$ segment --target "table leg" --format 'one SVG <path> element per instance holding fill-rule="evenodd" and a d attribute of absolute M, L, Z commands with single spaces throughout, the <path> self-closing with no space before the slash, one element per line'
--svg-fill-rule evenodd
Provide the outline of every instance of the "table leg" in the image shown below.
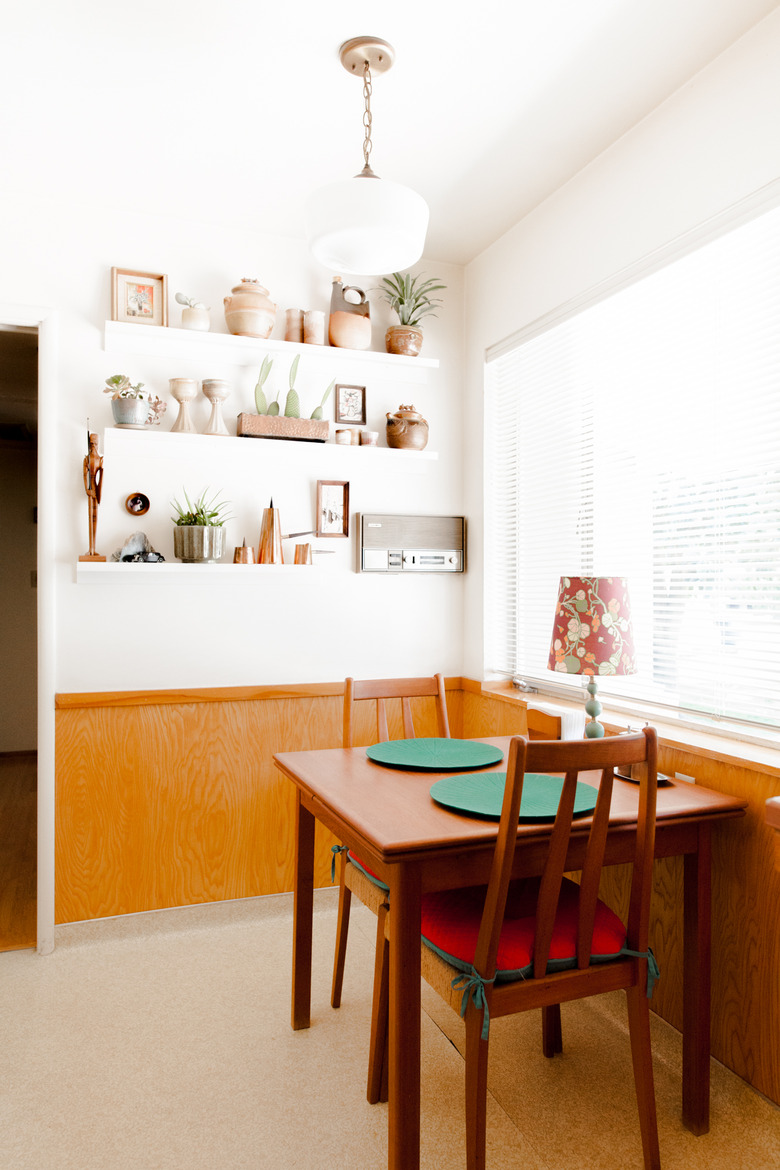
<path fill-rule="evenodd" d="M 417 866 L 400 864 L 390 886 L 390 948 L 388 1166 L 389 1170 L 420 1170 L 420 1032 L 421 1009 L 420 922 L 420 874 Z"/>
<path fill-rule="evenodd" d="M 301 804 L 300 793 L 297 793 L 296 816 L 294 895 L 293 961 L 292 972 L 292 1028 L 296 1030 L 310 1027 L 312 943 L 314 844 L 315 818 Z"/>
<path fill-rule="evenodd" d="M 684 856 L 684 950 L 683 975 L 683 1123 L 695 1135 L 706 1134 L 709 1129 L 710 1069 L 711 927 L 711 826 L 701 822 L 698 831 L 698 851 Z"/>

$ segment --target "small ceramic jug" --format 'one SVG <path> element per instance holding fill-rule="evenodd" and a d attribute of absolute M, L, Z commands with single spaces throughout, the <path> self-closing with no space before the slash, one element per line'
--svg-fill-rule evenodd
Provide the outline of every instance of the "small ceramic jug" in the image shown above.
<path fill-rule="evenodd" d="M 369 349 L 371 342 L 370 308 L 365 292 L 356 286 L 343 286 L 340 275 L 333 279 L 329 324 L 329 338 L 331 346 L 360 350 Z M 358 301 L 348 299 L 346 293 L 358 296 Z"/>

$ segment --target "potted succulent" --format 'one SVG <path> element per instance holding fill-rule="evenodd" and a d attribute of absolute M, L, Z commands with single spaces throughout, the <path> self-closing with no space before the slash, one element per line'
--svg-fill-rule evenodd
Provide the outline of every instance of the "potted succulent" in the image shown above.
<path fill-rule="evenodd" d="M 273 364 L 273 359 L 267 356 L 263 360 L 255 390 L 255 399 L 257 414 L 242 413 L 238 415 L 237 428 L 238 436 L 318 442 L 326 442 L 329 436 L 330 425 L 328 420 L 323 419 L 323 408 L 335 384 L 335 379 L 329 384 L 319 404 L 308 419 L 300 416 L 300 398 L 295 386 L 300 355 L 296 355 L 290 367 L 288 383 L 289 387 L 285 403 L 284 413 L 280 413 L 279 393 L 269 402 L 264 388 Z"/>
<path fill-rule="evenodd" d="M 166 410 L 166 404 L 157 396 L 143 389 L 144 383 L 132 384 L 126 375 L 115 375 L 106 379 L 105 393 L 112 395 L 112 412 L 116 426 L 137 429 L 142 429 L 149 424 L 158 424 Z"/>
<path fill-rule="evenodd" d="M 175 295 L 175 301 L 183 306 L 181 323 L 183 328 L 202 331 L 208 331 L 210 327 L 209 308 L 202 303 L 177 291 Z"/>
<path fill-rule="evenodd" d="M 386 352 L 416 357 L 422 348 L 423 336 L 419 323 L 428 315 L 436 316 L 436 310 L 443 301 L 432 294 L 447 287 L 435 278 L 423 279 L 422 275 L 412 277 L 409 273 L 403 274 L 396 272 L 382 279 L 379 289 L 383 298 L 398 316 L 399 325 L 388 327 L 385 338 Z"/>
<path fill-rule="evenodd" d="M 224 525 L 229 516 L 226 510 L 230 504 L 220 500 L 216 494 L 209 498 L 205 489 L 193 503 L 184 490 L 185 507 L 175 499 L 171 502 L 176 514 L 171 518 L 174 524 L 174 555 L 184 563 L 214 563 L 222 557 L 224 542 Z"/>

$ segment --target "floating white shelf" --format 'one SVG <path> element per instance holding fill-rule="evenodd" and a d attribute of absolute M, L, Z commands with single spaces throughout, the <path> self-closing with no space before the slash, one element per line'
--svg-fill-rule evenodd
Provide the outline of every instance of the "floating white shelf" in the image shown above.
<path fill-rule="evenodd" d="M 266 354 L 287 356 L 291 360 L 297 354 L 332 364 L 364 365 L 380 377 L 395 377 L 401 382 L 423 382 L 427 380 L 427 371 L 439 367 L 438 359 L 402 356 L 372 351 L 358 351 L 328 346 L 320 346 L 274 339 L 262 339 L 224 334 L 120 322 L 106 321 L 104 336 L 104 349 L 108 352 L 117 352 L 208 363 L 225 363 L 242 366 L 259 365 Z"/>
<path fill-rule="evenodd" d="M 309 467 L 315 462 L 334 462 L 347 469 L 357 468 L 366 459 L 373 465 L 395 466 L 407 473 L 417 467 L 438 460 L 438 452 L 428 450 L 416 451 L 364 446 L 344 446 L 332 442 L 320 443 L 227 436 L 214 436 L 162 431 L 153 425 L 140 432 L 107 425 L 104 434 L 104 455 L 126 455 L 149 457 L 203 457 L 212 462 L 225 459 L 233 463 L 239 459 L 253 462 L 260 458 L 266 459 L 276 457 Z"/>
<path fill-rule="evenodd" d="M 317 565 L 245 565 L 229 563 L 205 564 L 186 564 L 176 561 L 150 563 L 76 562 L 76 583 L 81 584 L 116 584 L 119 578 L 132 583 L 134 588 L 141 582 L 145 585 L 185 579 L 191 584 L 202 585 L 230 585 L 262 587 L 263 581 L 272 577 L 299 575 L 303 578 L 317 569 Z"/>

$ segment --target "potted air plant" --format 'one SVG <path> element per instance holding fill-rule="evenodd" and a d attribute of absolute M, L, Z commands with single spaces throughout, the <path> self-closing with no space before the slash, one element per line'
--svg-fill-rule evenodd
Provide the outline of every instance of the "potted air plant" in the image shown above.
<path fill-rule="evenodd" d="M 126 375 L 115 375 L 106 379 L 104 393 L 111 394 L 112 411 L 116 427 L 142 429 L 149 424 L 158 424 L 166 410 L 166 405 L 160 398 L 149 391 L 143 389 L 144 383 L 132 384 Z"/>
<path fill-rule="evenodd" d="M 230 517 L 226 510 L 231 506 L 216 495 L 208 497 L 205 489 L 193 503 L 183 488 L 185 506 L 175 499 L 171 502 L 175 513 L 171 518 L 174 524 L 174 555 L 184 563 L 215 563 L 222 556 L 224 545 L 224 524 Z"/>
<path fill-rule="evenodd" d="M 383 298 L 398 316 L 399 324 L 388 328 L 385 337 L 386 352 L 416 357 L 422 348 L 423 334 L 418 324 L 427 316 L 437 316 L 436 310 L 443 301 L 432 294 L 447 287 L 435 278 L 423 279 L 422 275 L 412 277 L 409 273 L 403 274 L 396 272 L 382 279 L 379 290 Z"/>
<path fill-rule="evenodd" d="M 209 308 L 202 303 L 177 291 L 175 295 L 175 301 L 183 306 L 181 323 L 183 328 L 201 331 L 208 331 L 210 327 Z"/>

